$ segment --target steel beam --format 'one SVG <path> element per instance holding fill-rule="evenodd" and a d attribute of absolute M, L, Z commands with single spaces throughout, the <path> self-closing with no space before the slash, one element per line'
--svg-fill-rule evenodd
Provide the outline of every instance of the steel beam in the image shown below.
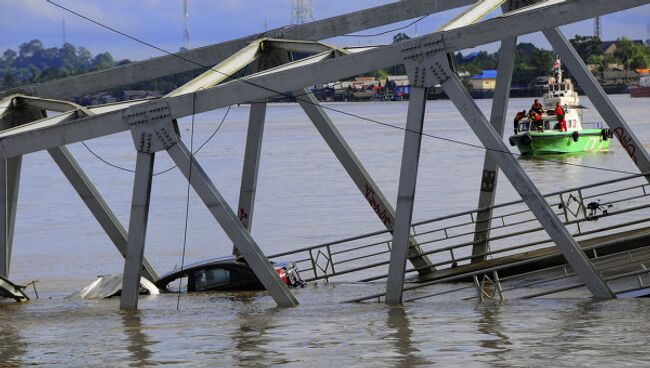
<path fill-rule="evenodd" d="M 10 202 L 7 195 L 7 183 L 8 179 L 7 172 L 7 159 L 0 159 L 0 276 L 7 277 L 9 276 L 10 262 L 11 260 L 12 248 L 8 241 L 9 228 L 8 227 L 9 222 L 8 213 L 8 203 Z"/>
<path fill-rule="evenodd" d="M 445 31 L 465 26 L 472 24 L 488 15 L 508 0 L 479 0 L 466 10 L 438 29 L 442 31 Z"/>
<path fill-rule="evenodd" d="M 2 94 L 17 92 L 44 97 L 64 99 L 110 89 L 121 86 L 197 69 L 204 65 L 213 65 L 228 57 L 260 37 L 280 39 L 296 39 L 316 41 L 364 30 L 392 23 L 415 18 L 472 4 L 477 0 L 404 0 L 300 25 L 279 28 L 229 41 L 183 52 L 119 66 L 110 69 L 35 85 L 19 87 L 11 90 L 0 92 Z M 301 88 L 307 85 L 296 87 Z"/>
<path fill-rule="evenodd" d="M 309 89 L 295 91 L 293 95 L 303 95 L 297 100 L 305 112 L 357 187 L 380 220 L 387 229 L 393 229 L 395 221 L 395 211 L 390 203 L 344 138 L 318 101 Z M 428 256 L 421 256 L 423 252 L 416 240 L 410 236 L 408 258 L 421 275 L 428 273 L 434 268 Z"/>
<path fill-rule="evenodd" d="M 4 159 L 0 158 L 0 271 L 0 275 L 8 277 L 10 269 L 14 235 L 19 187 L 22 163 L 22 156 L 15 156 L 13 157 Z M 0 128 L 5 128 L 17 126 L 44 117 L 42 110 L 16 106 L 15 99 L 16 98 L 12 97 L 0 102 L 0 117 Z"/>
<path fill-rule="evenodd" d="M 483 210 L 479 210 L 476 217 L 474 244 L 472 250 L 472 263 L 476 263 L 485 259 L 485 254 L 489 249 L 489 239 L 492 213 L 496 192 L 499 172 L 497 162 L 486 152 L 485 156 L 479 193 L 478 208 Z M 506 120 L 507 110 L 515 58 L 517 37 L 510 37 L 501 41 L 498 64 L 496 87 L 493 98 L 490 119 L 490 123 L 499 136 L 503 136 Z"/>
<path fill-rule="evenodd" d="M 267 106 L 266 100 L 251 103 L 244 158 L 240 191 L 238 211 L 237 215 L 242 224 L 250 234 L 252 227 L 253 214 L 259 167 L 265 118 Z M 240 256 L 239 251 L 237 249 L 237 244 L 233 244 L 233 255 Z"/>
<path fill-rule="evenodd" d="M 168 153 L 207 207 L 213 216 L 233 243 L 237 245 L 238 249 L 255 274 L 278 305 L 282 307 L 291 307 L 299 304 L 286 284 L 282 282 L 270 263 L 249 233 L 216 188 L 207 175 L 180 138 L 176 138 L 178 142 L 167 149 Z"/>
<path fill-rule="evenodd" d="M 403 149 L 397 200 L 395 222 L 393 229 L 393 238 L 389 266 L 385 302 L 389 304 L 399 304 L 402 300 L 402 293 L 407 254 L 409 247 L 409 242 L 419 162 L 420 150 L 426 101 L 427 88 L 413 86 L 411 90 Z"/>
<path fill-rule="evenodd" d="M 255 40 L 243 48 L 213 67 L 166 95 L 166 97 L 171 97 L 194 92 L 200 89 L 212 87 L 225 80 L 258 58 L 262 54 L 261 45 L 263 40 Z"/>
<path fill-rule="evenodd" d="M 108 236 L 123 257 L 127 257 L 127 233 L 122 224 L 98 191 L 91 181 L 66 147 L 57 147 L 48 150 L 49 154 L 61 170 Z M 146 258 L 143 258 L 143 276 L 153 282 L 157 280 L 158 276 L 153 267 Z"/>
<path fill-rule="evenodd" d="M 0 261 L 0 275 L 8 277 L 10 269 L 10 264 L 12 252 L 16 215 L 22 160 L 22 156 L 18 156 L 12 158 L 4 159 L 0 168 L 0 192 L 4 192 L 0 199 L 0 204 L 5 211 L 0 210 L 1 223 L 0 238 L 0 248 L 4 248 L 4 251 L 0 251 L 0 257 L 4 257 L 4 261 Z"/>
<path fill-rule="evenodd" d="M 129 228 L 120 304 L 120 309 L 130 311 L 137 310 L 140 285 L 140 279 L 143 266 L 143 262 L 151 192 L 155 153 L 137 152 L 136 169 L 134 180 L 133 194 L 129 224 Z"/>
<path fill-rule="evenodd" d="M 600 114 L 608 126 L 612 128 L 613 133 L 634 163 L 642 173 L 650 172 L 650 157 L 642 141 L 637 137 L 613 104 L 595 78 L 586 67 L 582 60 L 568 40 L 567 40 L 558 28 L 550 28 L 543 31 L 544 35 L 561 58 Z"/>
<path fill-rule="evenodd" d="M 549 5 L 535 10 L 517 12 L 467 26 L 412 39 L 404 42 L 332 59 L 291 69 L 281 66 L 282 71 L 276 73 L 268 72 L 226 83 L 197 92 L 195 97 L 187 94 L 167 99 L 174 119 L 227 106 L 231 104 L 271 97 L 281 91 L 290 91 L 308 86 L 340 79 L 403 63 L 402 50 L 410 48 L 425 47 L 432 42 L 440 42 L 447 53 L 501 40 L 505 38 L 537 31 L 542 27 L 552 27 L 646 4 L 650 0 L 621 0 L 614 2 L 602 0 L 571 0 L 554 5 Z M 82 119 L 72 123 L 55 125 L 38 123 L 21 129 L 11 129 L 0 133 L 0 157 L 9 157 L 106 135 L 126 130 L 128 126 L 122 120 L 122 111 L 115 111 L 90 118 Z"/>
<path fill-rule="evenodd" d="M 21 95 L 15 97 L 16 102 L 15 103 L 17 108 L 27 108 L 35 110 L 41 110 L 59 112 L 66 112 L 81 107 L 74 103 L 68 101 L 64 101 Z"/>
<path fill-rule="evenodd" d="M 573 269 L 595 298 L 616 298 L 613 293 L 574 240 L 571 235 L 538 190 L 518 162 L 510 152 L 500 136 L 489 123 L 460 81 L 454 73 L 449 73 L 447 80 L 442 83 L 443 90 L 456 106 L 474 132 L 512 184 L 515 189 L 525 202 Z"/>

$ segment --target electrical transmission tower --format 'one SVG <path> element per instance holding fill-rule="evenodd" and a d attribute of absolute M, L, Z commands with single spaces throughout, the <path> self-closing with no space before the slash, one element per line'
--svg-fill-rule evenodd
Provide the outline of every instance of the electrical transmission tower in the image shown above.
<path fill-rule="evenodd" d="M 314 20 L 313 5 L 313 0 L 292 0 L 292 13 L 291 24 L 302 24 Z"/>
<path fill-rule="evenodd" d="M 184 23 L 183 38 L 184 48 L 189 50 L 190 48 L 189 34 L 188 23 L 189 14 L 188 7 L 188 0 L 183 0 L 183 11 Z"/>
<path fill-rule="evenodd" d="M 594 17 L 594 37 L 597 37 L 602 40 L 602 34 L 601 21 L 600 17 L 596 17 L 595 19 Z"/>

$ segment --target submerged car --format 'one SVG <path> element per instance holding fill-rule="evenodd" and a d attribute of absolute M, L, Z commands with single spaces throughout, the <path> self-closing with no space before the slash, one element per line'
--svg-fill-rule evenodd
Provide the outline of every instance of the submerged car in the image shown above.
<path fill-rule="evenodd" d="M 165 291 L 175 281 L 182 278 L 187 278 L 186 288 L 187 292 L 202 291 L 230 291 L 263 290 L 265 289 L 250 267 L 240 258 L 233 256 L 227 256 L 194 263 L 186 266 L 182 269 L 173 271 L 159 278 L 154 284 L 159 288 Z M 294 263 L 288 261 L 270 262 L 282 280 L 290 287 L 304 286 L 305 282 L 301 278 Z"/>

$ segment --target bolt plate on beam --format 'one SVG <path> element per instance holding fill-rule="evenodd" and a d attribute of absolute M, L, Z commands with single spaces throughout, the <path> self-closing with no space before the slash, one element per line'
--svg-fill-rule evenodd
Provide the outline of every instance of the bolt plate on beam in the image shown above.
<path fill-rule="evenodd" d="M 177 143 L 177 135 L 172 116 L 167 101 L 153 101 L 145 104 L 132 106 L 125 110 L 123 114 L 123 118 L 128 124 L 131 132 L 137 152 L 152 153 L 165 150 Z"/>
<path fill-rule="evenodd" d="M 442 34 L 437 36 L 434 40 L 428 39 L 416 44 L 411 43 L 406 47 L 401 50 L 409 79 L 412 86 L 421 87 L 430 87 L 443 83 L 450 78 L 451 70 Z"/>
<path fill-rule="evenodd" d="M 495 171 L 489 170 L 484 170 L 483 172 L 481 184 L 481 191 L 486 192 L 493 192 L 495 183 L 496 173 Z"/>

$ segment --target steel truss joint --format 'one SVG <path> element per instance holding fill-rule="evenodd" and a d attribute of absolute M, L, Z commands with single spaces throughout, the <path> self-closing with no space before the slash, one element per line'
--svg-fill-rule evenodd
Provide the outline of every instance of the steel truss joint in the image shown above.
<path fill-rule="evenodd" d="M 401 50 L 409 79 L 412 86 L 424 88 L 441 84 L 448 80 L 453 72 L 446 50 L 444 39 L 442 34 L 438 34 L 435 39 L 428 38 L 416 44 L 411 43 L 406 47 Z"/>
<path fill-rule="evenodd" d="M 177 130 L 167 101 L 163 100 L 158 100 L 146 104 L 131 106 L 123 111 L 123 118 L 127 123 L 132 135 L 137 152 L 150 153 L 166 150 L 177 143 Z"/>

